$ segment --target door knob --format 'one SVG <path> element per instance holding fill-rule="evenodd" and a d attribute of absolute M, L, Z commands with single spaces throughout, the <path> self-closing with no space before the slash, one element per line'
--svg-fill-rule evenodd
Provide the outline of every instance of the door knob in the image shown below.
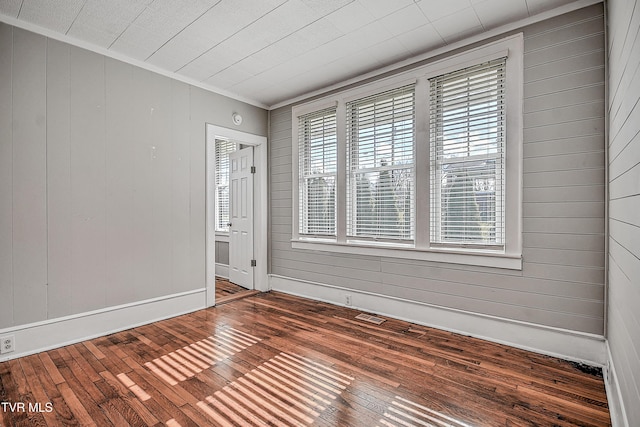
<path fill-rule="evenodd" d="M 228 225 L 226 226 L 231 227 L 232 225 L 232 223 L 230 222 L 226 224 Z"/>

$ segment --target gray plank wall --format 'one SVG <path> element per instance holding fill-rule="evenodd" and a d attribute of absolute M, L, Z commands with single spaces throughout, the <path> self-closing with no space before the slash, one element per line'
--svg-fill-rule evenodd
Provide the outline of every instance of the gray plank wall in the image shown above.
<path fill-rule="evenodd" d="M 630 425 L 640 425 L 640 325 L 640 107 L 640 7 L 637 2 L 618 0 L 609 1 L 609 110 L 609 205 L 610 209 L 608 322 L 607 332 L 613 361 Z"/>
<path fill-rule="evenodd" d="M 215 256 L 216 257 L 215 261 L 220 264 L 227 265 L 229 264 L 229 243 L 222 241 L 216 241 L 216 245 L 215 249 L 216 253 Z"/>
<path fill-rule="evenodd" d="M 205 286 L 205 122 L 236 129 L 230 118 L 234 110 L 246 117 L 241 130 L 266 136 L 267 111 L 224 97 L 79 48 L 0 23 L 0 329 L 206 287 Z"/>
<path fill-rule="evenodd" d="M 524 263 L 522 271 L 516 271 L 364 256 L 330 254 L 292 249 L 290 244 L 292 226 L 291 149 L 291 106 L 283 107 L 271 112 L 270 170 L 271 218 L 271 272 L 278 275 L 418 301 L 439 306 L 600 335 L 604 333 L 604 104 L 604 53 L 603 10 L 601 4 L 525 27 L 524 152 Z"/>

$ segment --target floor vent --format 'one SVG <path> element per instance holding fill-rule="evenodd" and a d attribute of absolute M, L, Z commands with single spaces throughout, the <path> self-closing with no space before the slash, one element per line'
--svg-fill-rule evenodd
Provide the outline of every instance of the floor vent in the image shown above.
<path fill-rule="evenodd" d="M 372 323 L 379 325 L 381 324 L 386 320 L 381 318 L 374 316 L 362 313 L 355 317 L 357 319 Z"/>

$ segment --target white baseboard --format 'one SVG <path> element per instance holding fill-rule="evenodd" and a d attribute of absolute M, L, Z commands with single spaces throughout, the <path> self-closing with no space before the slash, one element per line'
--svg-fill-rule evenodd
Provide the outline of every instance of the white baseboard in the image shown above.
<path fill-rule="evenodd" d="M 217 263 L 215 265 L 215 275 L 222 278 L 227 279 L 229 278 L 229 265 Z"/>
<path fill-rule="evenodd" d="M 344 306 L 346 293 L 351 296 L 351 308 L 357 309 L 419 324 L 466 335 L 564 359 L 601 367 L 606 363 L 606 349 L 604 337 L 495 317 L 436 306 L 418 302 L 329 285 L 306 281 L 270 274 L 270 286 L 272 290 Z"/>
<path fill-rule="evenodd" d="M 0 356 L 0 362 L 56 348 L 150 323 L 184 314 L 205 308 L 205 288 L 192 291 L 185 292 L 79 314 L 0 330 L 0 335 L 14 335 L 16 351 Z"/>
<path fill-rule="evenodd" d="M 620 385 L 612 357 L 608 341 L 605 349 L 607 350 L 608 361 L 603 371 L 605 382 L 605 386 L 612 425 L 612 427 L 630 427 L 630 424 L 627 418 L 624 403 L 621 392 Z"/>

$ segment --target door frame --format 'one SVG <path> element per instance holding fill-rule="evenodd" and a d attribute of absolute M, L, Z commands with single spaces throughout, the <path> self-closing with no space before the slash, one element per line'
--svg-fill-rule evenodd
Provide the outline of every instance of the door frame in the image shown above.
<path fill-rule="evenodd" d="M 206 123 L 206 184 L 205 188 L 206 208 L 206 246 L 205 250 L 206 264 L 205 270 L 206 278 L 206 307 L 215 306 L 215 144 L 216 137 L 229 139 L 254 147 L 254 164 L 256 168 L 254 179 L 254 254 L 256 265 L 254 273 L 254 289 L 263 292 L 268 291 L 267 262 L 267 140 L 266 137 Z"/>

